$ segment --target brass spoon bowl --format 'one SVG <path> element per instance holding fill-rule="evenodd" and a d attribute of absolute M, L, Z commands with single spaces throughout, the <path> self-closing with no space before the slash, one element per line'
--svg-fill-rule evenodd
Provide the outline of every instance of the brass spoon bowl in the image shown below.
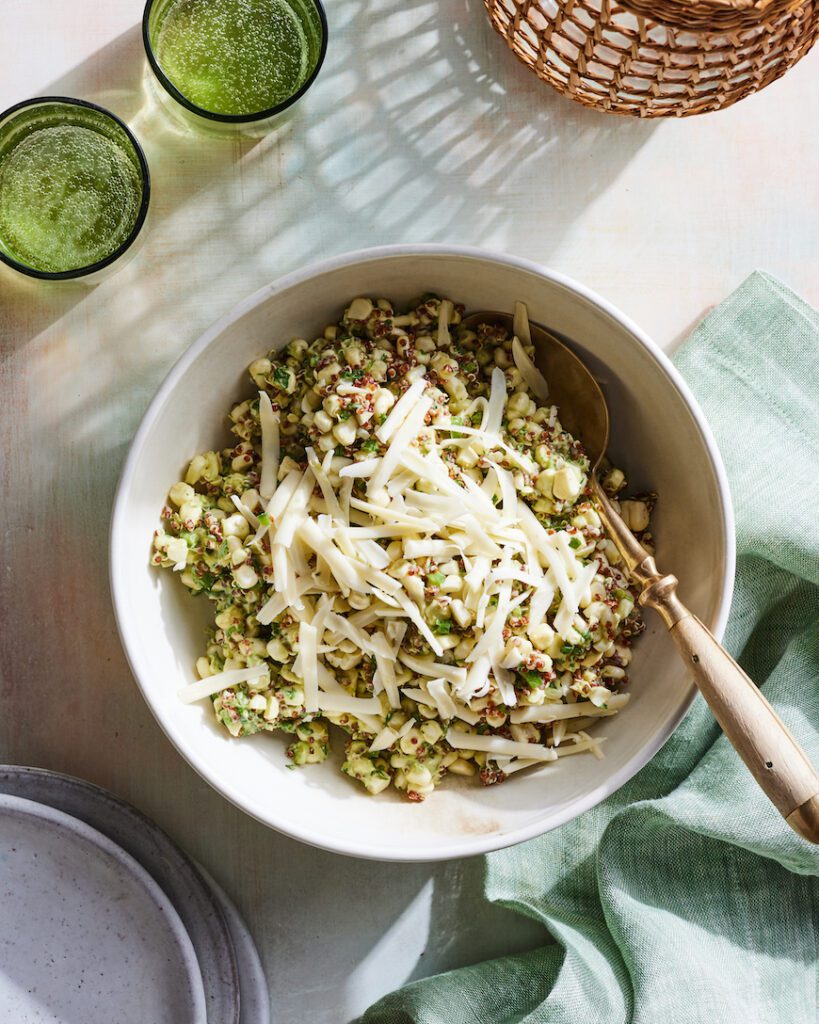
<path fill-rule="evenodd" d="M 562 426 L 583 444 L 590 466 L 590 488 L 605 529 L 616 546 L 632 579 L 642 588 L 638 601 L 660 613 L 678 650 L 721 727 L 766 795 L 794 830 L 812 843 L 819 843 L 819 778 L 809 760 L 758 688 L 730 656 L 711 633 L 676 596 L 677 577 L 659 573 L 653 557 L 643 548 L 609 501 L 596 474 L 609 442 L 609 415 L 605 397 L 596 379 L 577 355 L 542 326 L 528 322 L 537 366 L 548 383 L 550 400 L 558 407 Z M 474 330 L 481 324 L 501 327 L 513 333 L 513 316 L 504 313 L 479 312 L 463 319 L 461 327 Z"/>

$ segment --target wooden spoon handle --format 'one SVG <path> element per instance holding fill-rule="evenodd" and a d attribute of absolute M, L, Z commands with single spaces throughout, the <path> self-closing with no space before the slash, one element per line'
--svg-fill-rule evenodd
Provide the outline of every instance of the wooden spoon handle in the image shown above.
<path fill-rule="evenodd" d="M 663 617 L 678 650 L 725 734 L 736 749 L 761 788 L 793 828 L 811 842 L 819 844 L 819 777 L 799 745 L 755 684 L 728 654 L 711 633 L 675 596 L 677 581 L 673 576 L 659 577 L 640 594 L 640 603 L 655 608 Z"/>
<path fill-rule="evenodd" d="M 712 634 L 682 603 L 676 595 L 677 578 L 658 573 L 654 561 L 624 524 L 595 480 L 595 491 L 602 519 L 632 575 L 643 587 L 638 601 L 655 609 L 664 620 L 679 652 L 725 734 L 736 749 L 761 788 L 793 828 L 811 843 L 819 843 L 819 777 L 807 757 L 759 689 L 723 648 Z"/>

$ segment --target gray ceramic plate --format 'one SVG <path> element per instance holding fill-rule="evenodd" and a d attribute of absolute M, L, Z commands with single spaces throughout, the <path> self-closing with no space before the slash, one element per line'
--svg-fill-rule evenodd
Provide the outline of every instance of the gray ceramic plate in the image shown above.
<path fill-rule="evenodd" d="M 4 1020 L 54 1022 L 81 1021 L 85 1024 L 110 1024 L 114 1011 L 120 1024 L 207 1024 L 205 999 L 199 965 L 191 940 L 169 899 L 137 861 L 104 835 L 74 817 L 45 804 L 0 793 L 0 902 L 3 908 L 3 932 L 0 941 L 0 1015 Z"/>
<path fill-rule="evenodd" d="M 97 829 L 129 853 L 147 870 L 175 907 L 191 939 L 200 965 L 207 1004 L 207 1024 L 269 1024 L 267 988 L 252 938 L 232 905 L 160 828 L 139 812 L 109 792 L 82 780 L 41 769 L 15 766 L 0 766 L 0 791 L 38 801 L 66 812 Z M 241 971 L 236 964 L 238 951 Z"/>
<path fill-rule="evenodd" d="M 270 1024 L 270 1013 L 269 994 L 264 972 L 254 940 L 235 906 L 215 880 L 201 866 L 197 864 L 200 871 L 211 887 L 214 895 L 220 903 L 231 933 L 239 966 L 239 972 L 241 1003 L 241 1024 Z"/>

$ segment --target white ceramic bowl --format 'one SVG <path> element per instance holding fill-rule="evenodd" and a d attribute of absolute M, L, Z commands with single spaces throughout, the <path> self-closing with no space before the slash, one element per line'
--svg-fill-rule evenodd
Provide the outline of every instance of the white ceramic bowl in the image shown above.
<path fill-rule="evenodd" d="M 233 403 L 253 392 L 245 369 L 252 360 L 297 336 L 315 337 L 355 295 L 388 296 L 399 305 L 428 290 L 465 302 L 467 309 L 511 309 L 516 298 L 527 302 L 531 316 L 571 342 L 604 384 L 612 419 L 611 453 L 636 490 L 653 489 L 660 494 L 655 523 L 659 567 L 680 577 L 682 599 L 720 636 L 733 592 L 734 546 L 732 510 L 722 463 L 711 433 L 686 385 L 657 347 L 618 311 L 580 285 L 526 261 L 473 249 L 435 246 L 400 246 L 352 253 L 293 274 L 255 293 L 205 333 L 175 365 L 147 412 L 130 450 L 116 497 L 111 536 L 112 591 L 123 644 L 146 701 L 171 740 L 193 767 L 222 794 L 263 823 L 310 844 L 351 855 L 388 860 L 424 861 L 472 855 L 520 842 L 559 826 L 601 801 L 632 777 L 666 741 L 690 705 L 694 690 L 659 619 L 650 612 L 630 671 L 632 699 L 625 712 L 597 727 L 607 738 L 604 760 L 574 757 L 516 776 L 503 785 L 485 788 L 471 780 L 450 779 L 423 804 L 411 804 L 390 793 L 371 798 L 337 770 L 338 754 L 326 764 L 289 772 L 281 736 L 260 735 L 236 741 L 215 725 L 209 705 L 187 706 L 178 699 L 177 690 L 194 678 L 194 663 L 203 648 L 208 602 L 192 599 L 176 578 L 149 566 L 150 542 L 168 489 L 197 452 L 230 444 L 225 415 Z"/>

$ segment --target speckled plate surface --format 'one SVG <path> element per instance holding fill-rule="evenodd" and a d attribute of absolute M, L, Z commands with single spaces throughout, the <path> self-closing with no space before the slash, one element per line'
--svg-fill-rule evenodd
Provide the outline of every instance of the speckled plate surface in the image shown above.
<path fill-rule="evenodd" d="M 67 812 L 103 833 L 133 856 L 148 872 L 174 905 L 192 941 L 201 969 L 206 1000 L 208 1024 L 270 1024 L 267 986 L 253 940 L 239 914 L 217 886 L 176 845 L 156 824 L 129 805 L 109 792 L 83 780 L 42 769 L 18 766 L 0 766 L 0 791 L 32 799 Z"/>
<path fill-rule="evenodd" d="M 206 1003 L 198 961 L 190 939 L 171 902 L 141 865 L 112 841 L 83 822 L 53 807 L 7 794 L 0 794 L 0 901 L 3 925 L 0 941 L 0 1019 L 31 1024 L 112 1024 L 207 1024 Z"/>

